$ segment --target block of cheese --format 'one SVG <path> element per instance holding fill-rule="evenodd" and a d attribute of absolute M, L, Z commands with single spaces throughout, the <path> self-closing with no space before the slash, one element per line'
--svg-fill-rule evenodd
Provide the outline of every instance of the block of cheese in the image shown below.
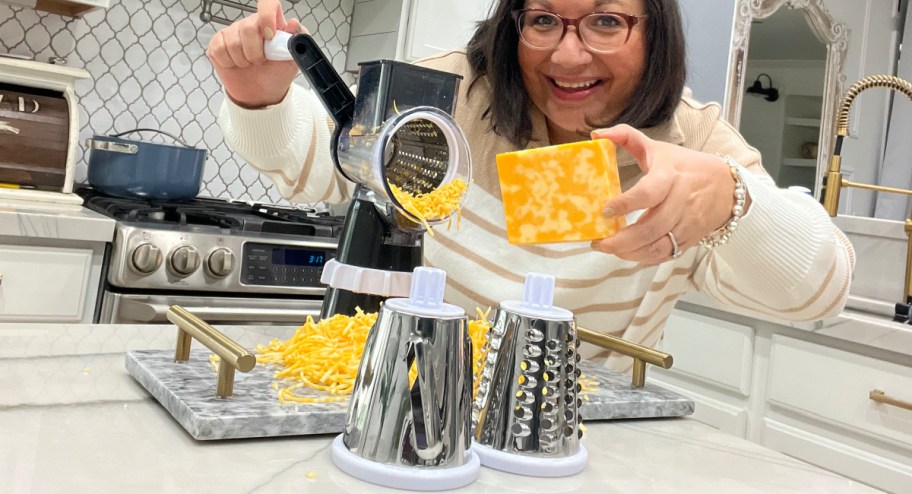
<path fill-rule="evenodd" d="M 508 241 L 514 244 L 528 244 L 585 241 L 609 237 L 625 226 L 624 218 L 605 218 L 601 212 L 606 201 L 621 193 L 614 143 L 606 139 L 600 139 L 499 154 L 496 158 L 502 198 L 504 206 Z"/>

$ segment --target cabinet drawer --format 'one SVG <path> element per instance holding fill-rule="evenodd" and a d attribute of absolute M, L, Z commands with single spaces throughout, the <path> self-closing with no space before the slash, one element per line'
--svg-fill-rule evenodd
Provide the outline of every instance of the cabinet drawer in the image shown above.
<path fill-rule="evenodd" d="M 0 321 L 11 322 L 25 321 L 81 322 L 83 315 L 91 270 L 92 251 L 88 249 L 65 249 L 45 247 L 6 245 L 0 245 Z"/>
<path fill-rule="evenodd" d="M 780 407 L 806 417 L 826 422 L 912 451 L 912 410 L 873 401 L 868 397 L 871 390 L 880 390 L 890 397 L 912 403 L 912 368 L 780 335 L 773 335 L 771 349 L 768 399 L 771 405 Z"/>
<path fill-rule="evenodd" d="M 750 388 L 754 333 L 754 328 L 675 309 L 670 317 L 665 327 L 662 349 L 674 356 L 674 366 L 670 372 L 685 375 L 707 383 L 736 393 L 742 396 L 748 396 Z"/>

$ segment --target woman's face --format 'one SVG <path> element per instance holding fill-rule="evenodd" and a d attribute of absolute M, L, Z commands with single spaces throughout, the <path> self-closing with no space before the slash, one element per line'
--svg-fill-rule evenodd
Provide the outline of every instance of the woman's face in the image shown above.
<path fill-rule="evenodd" d="M 548 50 L 534 49 L 519 41 L 518 58 L 525 86 L 533 102 L 545 115 L 551 140 L 554 144 L 581 140 L 580 131 L 588 134 L 587 118 L 597 121 L 610 121 L 625 109 L 641 77 L 645 63 L 645 41 L 644 24 L 649 19 L 639 19 L 626 43 L 611 53 L 597 53 L 586 48 L 574 27 L 568 27 L 558 47 Z M 644 0 L 526 0 L 525 9 L 544 9 L 568 19 L 573 19 L 592 12 L 615 12 L 639 16 L 646 14 Z"/>

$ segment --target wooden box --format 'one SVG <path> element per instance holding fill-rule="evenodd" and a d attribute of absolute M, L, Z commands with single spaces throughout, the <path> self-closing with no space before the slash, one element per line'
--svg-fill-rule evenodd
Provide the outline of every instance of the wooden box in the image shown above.
<path fill-rule="evenodd" d="M 79 133 L 79 109 L 75 92 L 76 80 L 91 78 L 90 74 L 82 69 L 34 61 L 0 57 L 0 170 L 0 205 L 9 200 L 80 205 L 83 200 L 73 192 Z"/>
<path fill-rule="evenodd" d="M 62 92 L 38 88 L 32 88 L 0 82 L 0 182 L 29 186 L 44 190 L 62 190 L 66 184 L 70 120 L 69 108 Z"/>

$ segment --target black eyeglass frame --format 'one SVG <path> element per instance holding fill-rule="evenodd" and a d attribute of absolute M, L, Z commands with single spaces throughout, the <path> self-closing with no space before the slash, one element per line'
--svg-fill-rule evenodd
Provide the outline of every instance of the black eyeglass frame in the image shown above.
<path fill-rule="evenodd" d="M 534 9 L 521 9 L 512 11 L 512 16 L 514 19 L 516 28 L 521 41 L 529 47 L 538 50 L 552 50 L 558 47 L 566 34 L 568 26 L 573 26 L 577 35 L 586 48 L 594 52 L 603 54 L 612 53 L 618 50 L 628 42 L 634 28 L 640 21 L 640 19 L 645 19 L 649 15 L 635 15 L 618 12 L 590 12 L 574 19 L 566 18 L 556 13 L 543 9 L 532 8 Z M 626 22 L 628 30 L 624 41 L 616 48 L 609 50 L 600 50 L 590 46 L 581 33 L 579 26 L 584 19 L 594 15 L 612 15 L 620 17 Z M 521 20 L 524 15 L 531 12 L 537 12 L 551 15 L 557 17 L 562 23 L 562 32 L 556 43 L 552 46 L 547 48 L 534 46 L 524 39 L 522 32 Z"/>

